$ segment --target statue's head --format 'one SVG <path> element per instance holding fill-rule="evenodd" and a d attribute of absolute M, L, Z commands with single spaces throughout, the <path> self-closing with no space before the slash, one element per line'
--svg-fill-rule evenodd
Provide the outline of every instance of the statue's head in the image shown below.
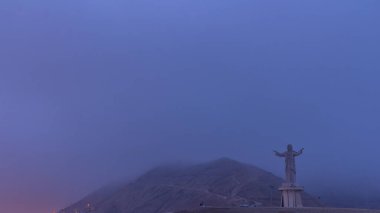
<path fill-rule="evenodd" d="M 289 151 L 293 151 L 293 147 L 292 144 L 288 144 L 287 149 Z"/>

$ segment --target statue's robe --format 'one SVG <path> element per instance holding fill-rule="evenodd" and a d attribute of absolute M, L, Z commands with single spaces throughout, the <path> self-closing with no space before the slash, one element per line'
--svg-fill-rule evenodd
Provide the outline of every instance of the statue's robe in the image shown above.
<path fill-rule="evenodd" d="M 282 153 L 278 153 L 277 156 L 284 157 L 285 157 L 285 163 L 286 165 L 285 170 L 286 178 L 286 182 L 290 184 L 295 184 L 296 182 L 296 172 L 295 157 L 301 154 L 303 152 L 290 151 L 289 151 Z"/>

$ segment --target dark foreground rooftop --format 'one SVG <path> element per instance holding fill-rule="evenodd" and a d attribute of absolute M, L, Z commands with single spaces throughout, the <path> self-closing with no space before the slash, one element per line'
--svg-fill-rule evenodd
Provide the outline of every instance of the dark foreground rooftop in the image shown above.
<path fill-rule="evenodd" d="M 380 213 L 380 210 L 357 209 L 337 208 L 299 208 L 295 209 L 277 208 L 273 208 L 267 207 L 269 208 L 203 208 L 195 210 L 189 211 L 181 211 L 176 213 Z"/>

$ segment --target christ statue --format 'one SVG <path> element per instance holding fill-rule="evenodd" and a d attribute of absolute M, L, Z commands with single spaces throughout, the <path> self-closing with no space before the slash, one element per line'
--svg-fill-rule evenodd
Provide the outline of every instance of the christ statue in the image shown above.
<path fill-rule="evenodd" d="M 286 183 L 293 185 L 296 183 L 296 174 L 295 157 L 301 155 L 303 152 L 304 148 L 303 148 L 299 151 L 298 152 L 293 150 L 293 147 L 290 143 L 287 147 L 287 151 L 282 153 L 280 153 L 276 151 L 274 151 L 276 156 L 283 157 L 285 158 L 286 168 L 285 166 L 286 179 Z"/>

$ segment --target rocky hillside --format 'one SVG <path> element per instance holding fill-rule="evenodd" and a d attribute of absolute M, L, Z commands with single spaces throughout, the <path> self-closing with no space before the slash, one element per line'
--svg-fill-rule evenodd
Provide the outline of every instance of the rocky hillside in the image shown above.
<path fill-rule="evenodd" d="M 278 206 L 280 203 L 280 195 L 276 188 L 281 184 L 282 180 L 272 174 L 254 166 L 224 158 L 211 162 L 192 166 L 176 167 L 162 167 L 151 170 L 136 180 L 118 189 L 108 189 L 107 193 L 103 193 L 101 190 L 87 197 L 75 204 L 61 211 L 61 213 L 80 213 L 84 212 L 103 213 L 157 213 L 172 212 L 185 209 L 193 209 L 199 207 L 201 203 L 206 206 L 223 207 L 237 207 L 241 205 L 247 205 L 256 204 L 264 206 Z M 320 206 L 319 202 L 307 194 L 303 195 L 305 206 Z"/>

